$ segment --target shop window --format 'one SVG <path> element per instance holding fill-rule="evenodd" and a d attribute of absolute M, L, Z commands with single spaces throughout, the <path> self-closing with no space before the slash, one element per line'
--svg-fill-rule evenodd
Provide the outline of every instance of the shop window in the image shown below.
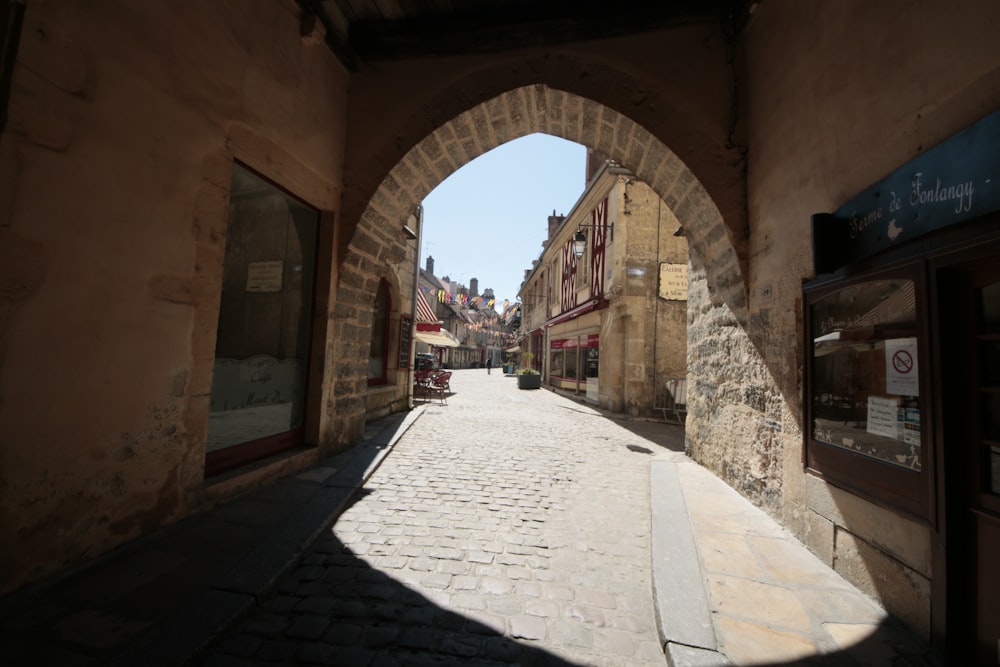
<path fill-rule="evenodd" d="M 578 376 L 578 357 L 576 348 L 573 348 L 564 350 L 565 354 L 564 369 L 564 377 L 572 379 L 576 379 Z"/>
<path fill-rule="evenodd" d="M 550 377 L 566 379 L 577 379 L 579 363 L 578 346 L 578 338 L 555 339 L 551 342 L 550 363 Z"/>
<path fill-rule="evenodd" d="M 237 163 L 233 169 L 211 393 L 206 458 L 207 477 L 302 443 L 306 401 L 307 367 L 312 316 L 311 310 L 319 218 L 318 211 L 288 194 Z"/>
<path fill-rule="evenodd" d="M 832 481 L 920 515 L 926 511 L 926 483 L 922 472 L 924 465 L 922 429 L 927 401 L 920 396 L 920 330 L 918 314 L 920 291 L 916 268 L 850 282 L 845 281 L 806 292 L 807 315 L 807 461 L 809 466 Z"/>
<path fill-rule="evenodd" d="M 564 377 L 564 359 L 565 357 L 563 349 L 554 349 L 551 351 L 550 366 L 550 376 L 555 377 Z"/>
<path fill-rule="evenodd" d="M 593 378 L 598 378 L 599 362 L 599 347 L 591 347 L 589 348 L 585 348 L 586 358 L 586 378 L 590 379 Z"/>
<path fill-rule="evenodd" d="M 367 372 L 368 384 L 373 385 L 385 384 L 387 380 L 387 370 L 390 308 L 391 302 L 388 283 L 382 278 L 377 291 L 373 311 L 371 330 L 371 341 Z"/>

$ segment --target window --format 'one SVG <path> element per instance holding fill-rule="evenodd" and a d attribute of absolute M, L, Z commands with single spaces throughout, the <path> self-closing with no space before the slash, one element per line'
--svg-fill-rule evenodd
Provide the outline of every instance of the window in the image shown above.
<path fill-rule="evenodd" d="M 391 303 L 388 282 L 381 279 L 374 303 L 371 330 L 371 343 L 367 371 L 368 385 L 386 384 L 387 370 L 390 307 Z"/>
<path fill-rule="evenodd" d="M 578 363 L 578 359 L 577 348 L 574 347 L 564 350 L 565 357 L 564 364 L 564 377 L 572 379 L 576 379 L 578 375 L 577 371 Z"/>
<path fill-rule="evenodd" d="M 564 354 L 562 349 L 551 349 L 550 366 L 550 376 L 555 377 L 560 377 L 564 376 Z"/>
<path fill-rule="evenodd" d="M 212 381 L 206 452 L 206 476 L 211 476 L 303 443 L 316 249 L 320 213 L 249 170 L 237 164 L 233 168 Z"/>
<path fill-rule="evenodd" d="M 591 378 L 597 379 L 599 372 L 599 334 L 591 334 L 581 339 L 581 344 L 582 350 L 585 356 L 586 370 L 585 377 L 589 380 Z"/>
<path fill-rule="evenodd" d="M 813 373 L 813 438 L 891 464 L 916 470 L 921 469 L 918 373 L 916 346 L 916 307 L 913 281 L 891 279 L 868 282 L 845 288 L 819 299 L 812 307 Z"/>
<path fill-rule="evenodd" d="M 914 513 L 926 515 L 926 479 L 920 474 L 924 468 L 922 428 L 927 402 L 920 395 L 920 273 L 913 267 L 806 291 L 807 351 L 807 464 L 832 481 Z"/>

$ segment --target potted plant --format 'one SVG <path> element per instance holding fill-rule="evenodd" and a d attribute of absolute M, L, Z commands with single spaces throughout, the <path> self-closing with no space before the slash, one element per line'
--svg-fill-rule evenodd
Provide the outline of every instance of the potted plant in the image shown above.
<path fill-rule="evenodd" d="M 541 376 L 539 372 L 531 366 L 534 357 L 533 353 L 527 352 L 522 355 L 521 366 L 517 374 L 519 389 L 538 389 L 541 385 Z"/>

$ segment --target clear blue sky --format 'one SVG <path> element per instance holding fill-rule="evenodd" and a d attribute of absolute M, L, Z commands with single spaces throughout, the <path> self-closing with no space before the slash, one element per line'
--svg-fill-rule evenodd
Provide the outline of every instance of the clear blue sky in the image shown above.
<path fill-rule="evenodd" d="M 421 247 L 421 267 L 425 268 L 428 254 L 434 258 L 434 274 L 440 278 L 447 277 L 468 286 L 471 278 L 478 278 L 479 292 L 492 287 L 497 301 L 496 309 L 499 313 L 504 299 L 515 302 L 525 271 L 540 254 L 547 235 L 548 218 L 554 210 L 559 214 L 568 214 L 586 186 L 586 149 L 581 145 L 548 135 L 533 134 L 500 146 L 464 166 L 435 188 L 424 200 L 424 229 Z"/>

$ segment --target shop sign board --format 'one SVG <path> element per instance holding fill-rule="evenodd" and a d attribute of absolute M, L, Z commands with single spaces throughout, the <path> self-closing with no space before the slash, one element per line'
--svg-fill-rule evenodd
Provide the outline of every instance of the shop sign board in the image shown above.
<path fill-rule="evenodd" d="M 915 158 L 892 174 L 853 198 L 833 213 L 820 213 L 812 216 L 812 237 L 815 273 L 822 275 L 932 231 L 972 219 L 1000 209 L 1000 111 L 997 111 Z"/>
<path fill-rule="evenodd" d="M 668 300 L 678 300 L 683 301 L 687 300 L 688 285 L 687 264 L 662 263 L 660 266 L 660 284 L 659 297 Z"/>

